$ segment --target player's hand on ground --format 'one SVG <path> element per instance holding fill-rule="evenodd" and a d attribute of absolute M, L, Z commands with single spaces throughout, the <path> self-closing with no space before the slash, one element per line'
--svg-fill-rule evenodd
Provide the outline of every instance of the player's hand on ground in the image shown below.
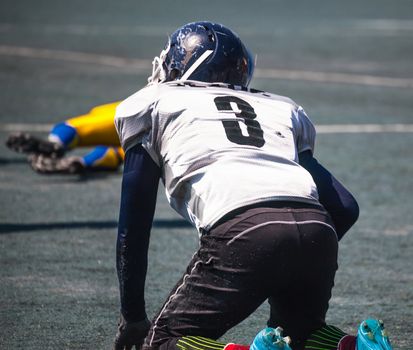
<path fill-rule="evenodd" d="M 131 350 L 135 346 L 135 350 L 139 350 L 148 332 L 151 325 L 150 321 L 147 318 L 139 322 L 131 323 L 126 322 L 121 315 L 117 331 L 114 342 L 113 350 Z"/>

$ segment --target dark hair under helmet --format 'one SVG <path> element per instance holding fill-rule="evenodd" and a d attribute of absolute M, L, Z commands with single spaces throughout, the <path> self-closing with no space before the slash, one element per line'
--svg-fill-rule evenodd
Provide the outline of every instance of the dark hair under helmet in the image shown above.
<path fill-rule="evenodd" d="M 236 34 L 229 29 L 222 25 L 209 22 L 193 22 L 185 25 L 173 33 L 168 42 L 165 48 L 161 53 L 159 59 L 157 56 L 154 61 L 154 70 L 149 82 L 164 82 L 176 80 L 193 80 L 205 82 L 218 82 L 231 84 L 241 86 L 248 86 L 253 75 L 254 61 L 250 53 Z"/>

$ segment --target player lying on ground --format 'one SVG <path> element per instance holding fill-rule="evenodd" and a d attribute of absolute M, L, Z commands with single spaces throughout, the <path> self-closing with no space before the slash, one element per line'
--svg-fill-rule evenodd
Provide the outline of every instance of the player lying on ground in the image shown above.
<path fill-rule="evenodd" d="M 56 124 L 49 133 L 47 140 L 39 138 L 28 133 L 12 133 L 7 139 L 6 144 L 9 148 L 17 152 L 29 154 L 29 162 L 34 170 L 43 174 L 53 174 L 55 173 L 66 174 L 82 173 L 86 171 L 116 171 L 123 162 L 124 153 L 120 145 L 114 124 L 114 117 L 116 108 L 119 102 L 116 102 L 95 107 L 91 111 L 86 114 L 71 118 L 61 123 Z M 72 150 L 77 147 L 93 147 L 98 146 L 84 156 L 65 156 L 66 152 Z"/>
<path fill-rule="evenodd" d="M 137 348 L 143 343 L 143 349 L 191 349 L 195 350 L 248 349 L 250 345 L 224 344 L 217 341 L 228 330 L 242 321 L 268 299 L 271 308 L 267 327 L 258 334 L 250 347 L 254 350 L 293 349 L 326 349 L 355 350 L 376 349 L 392 349 L 377 320 L 364 321 L 357 337 L 348 335 L 335 327 L 326 325 L 325 318 L 337 267 L 338 241 L 358 219 L 358 204 L 354 198 L 313 156 L 316 130 L 303 109 L 289 98 L 247 88 L 253 74 L 253 60 L 244 45 L 234 33 L 223 26 L 206 21 L 185 25 L 173 34 L 159 57 L 155 58 L 153 72 L 148 85 L 121 103 L 117 109 L 115 122 L 125 154 L 117 244 L 117 271 L 119 280 L 121 317 L 114 343 L 114 350 Z M 173 208 L 196 227 L 200 237 L 200 245 L 183 275 L 151 323 L 147 318 L 144 294 L 150 232 L 155 208 L 159 179 L 164 183 L 168 201 Z"/>

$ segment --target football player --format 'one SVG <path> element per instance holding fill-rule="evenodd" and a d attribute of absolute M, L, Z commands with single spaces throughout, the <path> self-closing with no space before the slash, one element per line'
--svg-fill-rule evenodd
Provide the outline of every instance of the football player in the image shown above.
<path fill-rule="evenodd" d="M 197 22 L 185 25 L 173 34 L 159 57 L 155 58 L 148 85 L 121 103 L 117 108 L 115 123 L 125 154 L 117 244 L 117 269 L 120 292 L 120 320 L 114 343 L 114 350 L 137 348 L 142 345 L 144 349 L 195 349 L 199 350 L 242 349 L 326 349 L 355 350 L 374 349 L 392 349 L 381 324 L 375 320 L 364 320 L 357 337 L 347 335 L 338 328 L 326 325 L 325 318 L 337 267 L 338 240 L 357 220 L 359 211 L 356 199 L 314 157 L 315 129 L 303 108 L 289 98 L 247 88 L 253 75 L 254 62 L 249 52 L 236 34 L 224 26 L 209 22 Z M 200 245 L 182 276 L 151 323 L 147 318 L 144 295 L 149 240 L 159 180 L 163 182 L 169 204 L 196 228 L 200 237 Z M 224 344 L 217 341 L 224 333 L 247 317 L 267 299 L 271 308 L 267 327 L 257 334 L 251 345 Z"/>
<path fill-rule="evenodd" d="M 95 107 L 87 113 L 54 125 L 49 134 L 47 140 L 34 136 L 28 133 L 12 133 L 7 139 L 6 144 L 9 148 L 17 152 L 29 154 L 29 162 L 34 170 L 43 174 L 76 174 L 88 171 L 116 171 L 123 162 L 124 153 L 120 145 L 114 124 L 114 117 L 116 108 L 119 102 L 115 102 Z M 66 152 L 78 147 L 91 147 L 98 146 L 84 156 L 64 156 Z"/>

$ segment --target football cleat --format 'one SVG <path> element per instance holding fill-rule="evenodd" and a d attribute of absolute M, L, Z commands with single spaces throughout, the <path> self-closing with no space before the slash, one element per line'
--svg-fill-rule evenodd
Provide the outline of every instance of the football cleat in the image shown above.
<path fill-rule="evenodd" d="M 283 337 L 283 331 L 281 327 L 273 328 L 267 327 L 259 332 L 254 339 L 254 340 L 250 347 L 250 350 L 291 350 L 291 347 L 289 345 L 291 341 L 290 337 Z"/>
<path fill-rule="evenodd" d="M 85 172 L 86 168 L 83 161 L 81 157 L 76 156 L 59 158 L 54 157 L 50 157 L 40 154 L 33 154 L 29 156 L 29 162 L 33 170 L 41 174 L 81 174 Z"/>
<path fill-rule="evenodd" d="M 38 138 L 32 135 L 27 133 L 14 133 L 9 135 L 5 145 L 10 149 L 19 153 L 34 154 L 40 154 L 52 157 L 61 157 L 64 155 L 65 151 L 64 147 L 56 142 L 52 142 Z"/>
<path fill-rule="evenodd" d="M 386 331 L 384 327 L 383 321 L 374 319 L 367 319 L 361 323 L 358 329 L 357 337 L 356 350 L 391 350 L 393 349 Z"/>

